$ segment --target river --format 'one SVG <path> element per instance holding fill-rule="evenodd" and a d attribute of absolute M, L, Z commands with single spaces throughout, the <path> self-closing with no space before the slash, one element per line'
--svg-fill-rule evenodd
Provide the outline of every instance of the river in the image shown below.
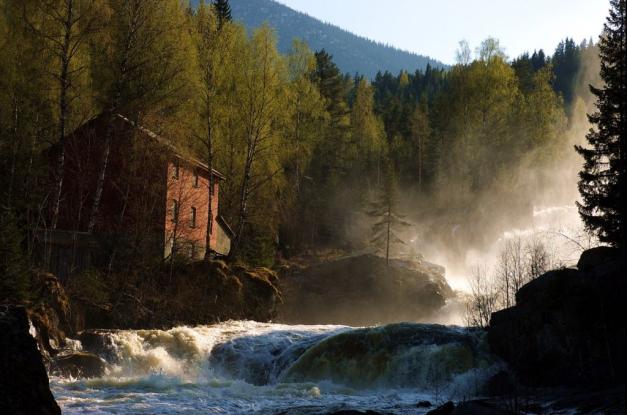
<path fill-rule="evenodd" d="M 96 350 L 106 361 L 106 376 L 93 379 L 78 379 L 51 377 L 51 388 L 64 414 L 88 413 L 93 414 L 314 414 L 344 409 L 375 410 L 398 414 L 419 414 L 427 412 L 429 408 L 417 408 L 417 402 L 428 400 L 434 404 L 450 400 L 461 400 L 480 394 L 483 384 L 501 365 L 488 353 L 484 333 L 460 327 L 404 323 L 365 328 L 326 325 L 306 326 L 236 321 L 213 325 L 193 327 L 176 327 L 169 330 L 124 330 L 99 333 Z M 79 351 L 83 345 L 76 341 L 70 344 Z"/>

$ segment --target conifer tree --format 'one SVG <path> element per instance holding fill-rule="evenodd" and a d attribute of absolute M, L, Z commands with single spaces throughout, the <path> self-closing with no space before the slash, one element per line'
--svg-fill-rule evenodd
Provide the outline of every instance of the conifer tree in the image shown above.
<path fill-rule="evenodd" d="M 605 85 L 601 88 L 590 87 L 597 100 L 597 111 L 587 117 L 594 127 L 590 129 L 586 137 L 591 148 L 576 147 L 577 152 L 584 158 L 585 163 L 580 173 L 579 189 L 584 203 L 578 203 L 579 212 L 588 230 L 598 236 L 600 241 L 624 248 L 627 240 L 624 220 L 626 213 L 626 172 L 627 140 L 624 135 L 626 129 L 625 118 L 627 90 L 625 80 L 627 70 L 625 20 L 625 0 L 610 0 L 611 7 L 599 45 L 601 61 L 601 76 Z"/>
<path fill-rule="evenodd" d="M 216 0 L 213 2 L 213 6 L 216 12 L 217 20 L 218 18 L 218 25 L 220 29 L 224 24 L 224 23 L 228 22 L 232 20 L 231 9 L 228 0 Z"/>
<path fill-rule="evenodd" d="M 378 252 L 385 252 L 386 261 L 389 265 L 390 249 L 392 245 L 405 244 L 399 235 L 400 230 L 411 225 L 404 217 L 398 213 L 398 192 L 395 175 L 390 162 L 387 167 L 377 195 L 374 201 L 370 203 L 370 210 L 365 213 L 375 219 L 375 223 L 372 226 L 372 237 L 371 242 L 376 248 Z"/>

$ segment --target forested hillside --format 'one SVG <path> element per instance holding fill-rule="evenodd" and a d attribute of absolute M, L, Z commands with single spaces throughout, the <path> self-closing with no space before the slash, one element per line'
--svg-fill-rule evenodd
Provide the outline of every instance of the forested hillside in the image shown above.
<path fill-rule="evenodd" d="M 495 224 L 506 210 L 510 216 L 530 214 L 529 197 L 571 147 L 568 129 L 573 122 L 571 107 L 585 108 L 586 102 L 577 103 L 578 77 L 596 73 L 582 57 L 596 55 L 594 44 L 565 41 L 553 56 L 538 52 L 507 61 L 496 39 L 486 39 L 473 57 L 467 44 L 460 45 L 460 62 L 448 70 L 431 67 L 413 72 L 378 73 L 373 80 L 345 75 L 336 62 L 346 57 L 313 50 L 304 42 L 296 42 L 283 54 L 271 28 L 265 25 L 249 34 L 245 27 L 209 6 L 187 9 L 174 0 L 129 1 L 57 1 L 54 8 L 41 8 L 38 1 L 0 1 L 0 132 L 2 271 L 6 284 L 19 284 L 32 259 L 34 235 L 38 229 L 55 229 L 63 178 L 63 157 L 50 161 L 51 149 L 60 155 L 66 135 L 98 114 L 117 112 L 171 139 L 177 147 L 222 172 L 227 178 L 220 191 L 220 211 L 236 232 L 232 256 L 243 262 L 270 266 L 279 258 L 319 248 L 379 249 L 394 255 L 414 248 L 405 244 L 406 230 L 428 217 L 431 228 L 412 231 L 418 240 L 413 247 L 431 243 L 439 233 L 447 235 L 455 223 Z M 134 251 L 133 264 L 111 259 L 107 272 L 154 266 L 154 262 Z M 457 233 L 456 244 L 483 237 L 486 232 Z M 86 206 L 97 205 L 97 189 L 85 189 Z M 94 159 L 94 168 L 108 175 L 107 164 Z M 520 179 L 521 168 L 539 172 Z M 84 215 L 98 216 L 98 209 L 86 209 Z M 391 228 L 382 242 L 381 227 Z M 446 218 L 437 216 L 446 207 Z"/>
<path fill-rule="evenodd" d="M 334 25 L 322 22 L 303 13 L 296 11 L 273 0 L 234 0 L 230 2 L 233 18 L 237 21 L 241 22 L 249 29 L 255 29 L 266 23 L 276 30 L 279 50 L 284 54 L 290 50 L 293 39 L 297 38 L 305 41 L 312 50 L 326 49 L 331 55 L 341 71 L 353 75 L 357 73 L 372 79 L 379 70 L 397 73 L 402 69 L 412 71 L 419 69 L 424 70 L 428 64 L 435 67 L 444 67 L 442 63 L 429 57 L 401 50 L 389 45 L 382 44 L 351 33 Z"/>

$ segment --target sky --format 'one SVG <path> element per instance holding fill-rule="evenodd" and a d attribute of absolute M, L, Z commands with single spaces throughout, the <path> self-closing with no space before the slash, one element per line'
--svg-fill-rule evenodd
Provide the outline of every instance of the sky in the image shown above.
<path fill-rule="evenodd" d="M 473 50 L 484 39 L 490 36 L 497 38 L 511 59 L 526 51 L 531 52 L 535 49 L 543 49 L 551 55 L 560 40 L 570 36 L 578 42 L 591 37 L 596 41 L 602 30 L 609 7 L 609 0 L 306 0 L 277 0 L 287 6 L 343 28 L 356 34 L 406 50 L 429 56 L 448 64 L 454 63 L 456 49 L 460 40 L 466 39 Z"/>

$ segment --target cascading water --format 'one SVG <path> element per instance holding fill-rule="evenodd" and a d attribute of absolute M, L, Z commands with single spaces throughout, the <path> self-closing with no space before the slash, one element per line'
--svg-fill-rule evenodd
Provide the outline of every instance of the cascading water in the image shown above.
<path fill-rule="evenodd" d="M 274 414 L 287 410 L 294 414 L 323 413 L 344 408 L 381 410 L 399 414 L 422 413 L 427 411 L 414 405 L 421 400 L 436 401 L 467 398 L 478 393 L 484 381 L 500 367 L 488 352 L 481 332 L 463 328 L 403 323 L 371 328 L 353 328 L 342 326 L 301 326 L 239 321 L 233 321 L 210 326 L 178 327 L 166 331 L 158 330 L 115 331 L 98 333 L 96 341 L 85 342 L 84 348 L 96 352 L 107 361 L 106 375 L 96 379 L 71 379 L 51 376 L 52 390 L 65 413 L 113 414 L 246 413 Z"/>

